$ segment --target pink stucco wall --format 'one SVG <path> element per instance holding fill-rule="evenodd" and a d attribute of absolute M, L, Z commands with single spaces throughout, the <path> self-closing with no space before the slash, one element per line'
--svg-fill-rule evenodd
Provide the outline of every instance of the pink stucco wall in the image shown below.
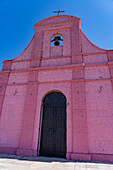
<path fill-rule="evenodd" d="M 6 91 L 3 105 L 1 114 L 0 125 L 0 131 L 1 129 L 0 138 L 0 147 L 12 147 L 17 148 L 19 145 L 19 140 L 21 128 L 21 124 L 23 115 L 23 111 L 25 95 L 26 91 L 26 86 L 7 86 L 7 87 Z"/>
<path fill-rule="evenodd" d="M 4 61 L 3 68 L 0 74 L 0 153 L 11 153 L 19 155 L 33 156 L 37 155 L 38 136 L 39 130 L 40 111 L 43 98 L 49 93 L 55 91 L 62 92 L 66 97 L 68 103 L 66 112 L 67 116 L 67 133 L 66 135 L 67 151 L 66 155 L 68 159 L 76 160 L 99 161 L 106 161 L 113 162 L 113 134 L 112 136 L 113 128 L 113 51 L 101 49 L 90 42 L 80 28 L 81 23 L 79 18 L 72 16 L 62 15 L 48 18 L 39 22 L 34 26 L 35 32 L 34 36 L 27 48 L 16 58 L 8 61 Z M 63 46 L 59 47 L 51 47 L 51 38 L 57 35 L 63 35 Z"/>

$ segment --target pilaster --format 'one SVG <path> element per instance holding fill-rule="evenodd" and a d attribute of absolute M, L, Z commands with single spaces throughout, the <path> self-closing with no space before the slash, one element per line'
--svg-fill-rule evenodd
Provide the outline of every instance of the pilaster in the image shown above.
<path fill-rule="evenodd" d="M 9 73 L 8 72 L 6 73 L 1 72 L 0 75 L 0 116 L 1 116 L 3 104 L 4 99 L 5 95 L 6 89 L 7 86 L 6 86 L 8 83 Z"/>
<path fill-rule="evenodd" d="M 42 57 L 42 52 L 43 38 L 43 32 L 40 30 L 39 30 L 35 32 L 33 43 L 32 55 L 30 63 L 30 67 L 33 67 L 31 68 L 35 67 L 39 67 L 40 65 L 40 59 L 38 59 Z M 36 59 L 37 60 L 32 60 L 32 59 Z"/>
<path fill-rule="evenodd" d="M 85 91 L 85 83 L 84 81 L 78 82 L 72 82 L 72 118 L 73 140 L 73 150 L 72 159 L 74 159 L 74 153 L 83 153 L 87 154 L 88 152 L 88 141 L 87 124 L 86 106 Z M 76 68 L 72 70 L 72 79 L 84 79 L 84 67 L 80 67 L 78 68 L 76 70 Z"/>
<path fill-rule="evenodd" d="M 22 129 L 21 132 L 20 143 L 19 147 L 17 151 L 17 155 L 32 156 L 36 156 L 36 150 L 35 152 L 32 148 L 33 143 L 34 127 L 36 111 L 37 94 L 38 90 L 38 84 L 33 83 L 33 82 L 38 81 L 38 72 L 36 71 L 32 71 L 29 73 L 29 77 L 28 82 L 26 95 L 25 104 L 23 115 Z"/>

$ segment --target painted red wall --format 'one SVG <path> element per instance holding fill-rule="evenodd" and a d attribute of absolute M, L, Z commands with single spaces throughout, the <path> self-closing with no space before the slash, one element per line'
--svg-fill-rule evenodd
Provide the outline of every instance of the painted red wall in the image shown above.
<path fill-rule="evenodd" d="M 54 16 L 43 20 L 34 25 L 35 32 L 34 36 L 27 48 L 15 59 L 8 61 L 4 61 L 2 70 L 0 73 L 0 153 L 9 153 L 28 156 L 37 156 L 37 150 L 39 127 L 41 105 L 44 97 L 49 93 L 53 91 L 60 91 L 66 96 L 67 102 L 67 154 L 67 159 L 77 160 L 98 161 L 108 161 L 113 162 L 113 116 L 113 51 L 101 49 L 90 42 L 80 28 L 81 22 L 79 18 L 67 15 L 63 15 L 59 16 Z M 56 35 L 62 35 L 63 39 L 63 46 L 51 47 L 51 38 Z"/>

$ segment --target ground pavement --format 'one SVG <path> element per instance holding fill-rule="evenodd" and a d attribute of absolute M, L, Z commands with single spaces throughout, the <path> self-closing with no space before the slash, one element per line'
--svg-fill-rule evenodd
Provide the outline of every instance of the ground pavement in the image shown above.
<path fill-rule="evenodd" d="M 113 170 L 113 164 L 109 163 L 105 163 L 89 162 L 85 162 L 71 161 L 64 159 L 55 158 L 41 157 L 25 157 L 13 155 L 0 154 L 0 170 Z"/>

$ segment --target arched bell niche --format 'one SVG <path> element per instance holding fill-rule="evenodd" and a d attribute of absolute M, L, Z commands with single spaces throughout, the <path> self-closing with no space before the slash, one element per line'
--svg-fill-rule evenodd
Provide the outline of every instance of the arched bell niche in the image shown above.
<path fill-rule="evenodd" d="M 50 54 L 50 57 L 59 57 L 63 56 L 63 35 L 59 33 L 55 33 L 57 34 L 53 34 L 53 35 L 50 40 L 51 40 Z"/>
<path fill-rule="evenodd" d="M 58 46 L 62 46 L 63 44 L 63 36 L 61 35 L 55 35 L 55 36 L 51 38 L 51 47 Z"/>

